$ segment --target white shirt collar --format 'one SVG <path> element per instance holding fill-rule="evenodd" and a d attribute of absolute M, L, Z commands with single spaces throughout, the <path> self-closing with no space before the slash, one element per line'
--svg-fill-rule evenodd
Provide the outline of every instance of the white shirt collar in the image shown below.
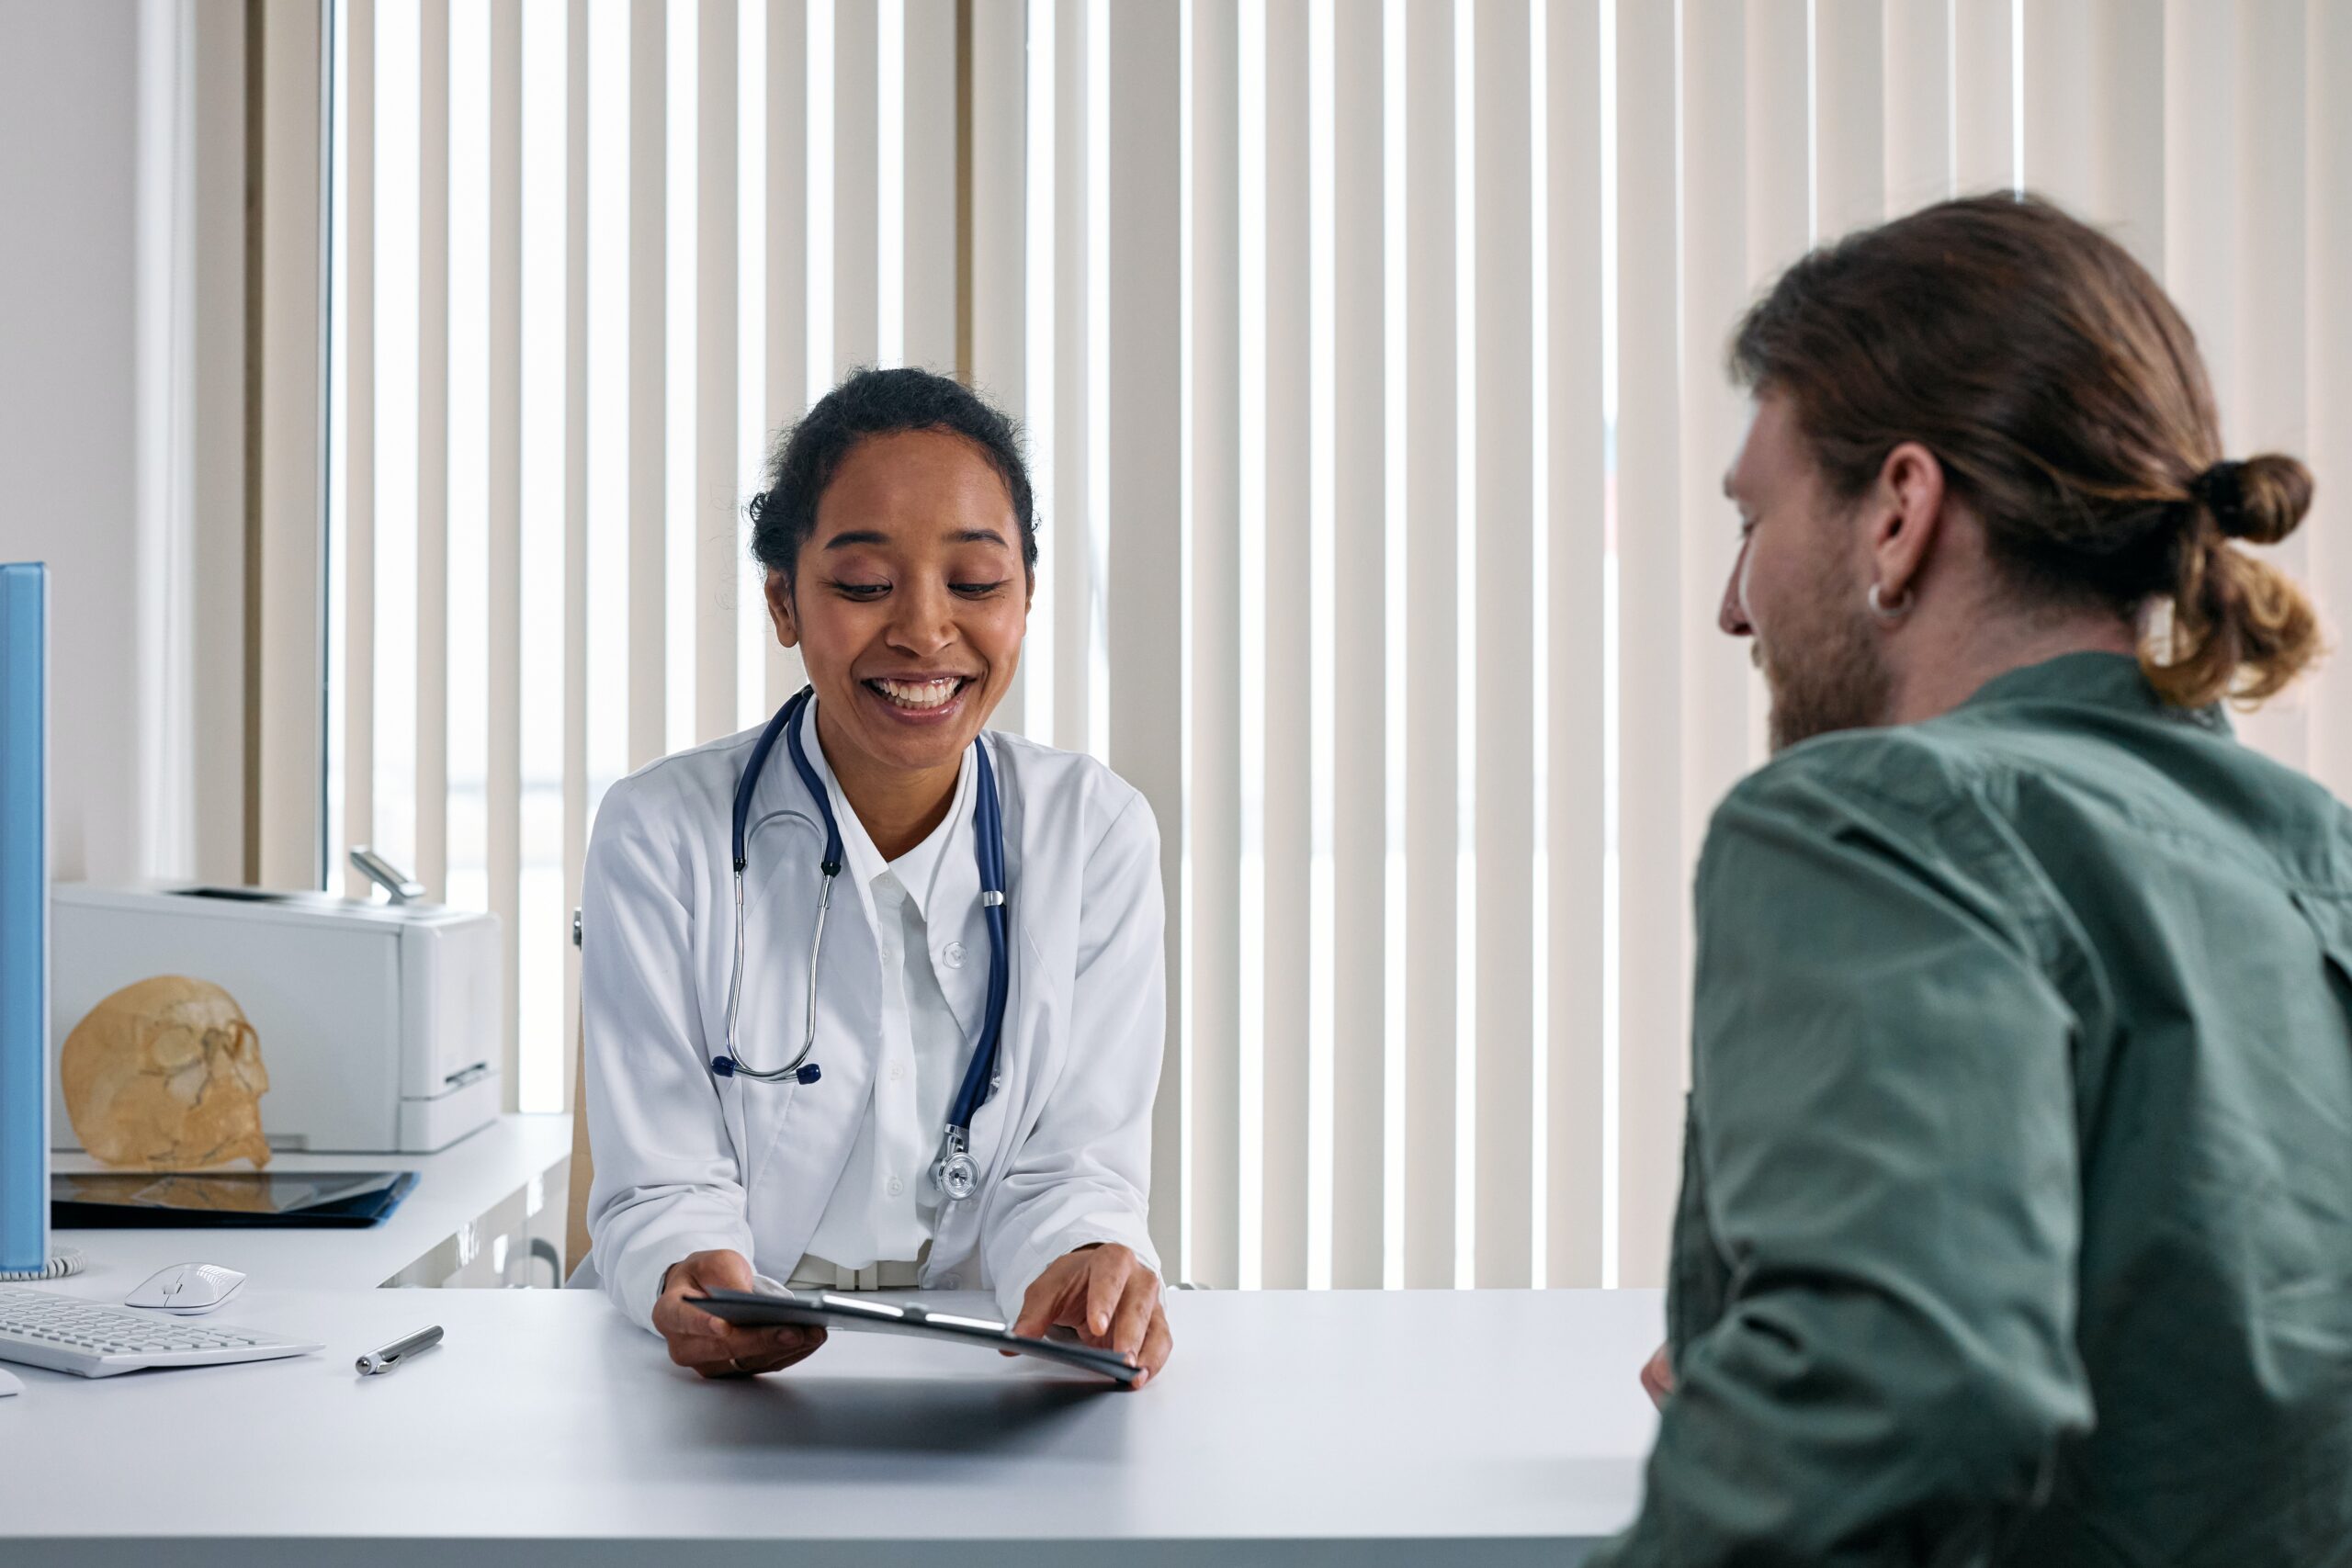
<path fill-rule="evenodd" d="M 926 838 L 894 861 L 886 863 L 857 814 L 848 802 L 823 750 L 814 715 L 818 700 L 813 694 L 802 719 L 804 747 L 825 786 L 843 842 L 846 865 L 861 887 L 869 890 L 885 874 L 891 874 L 925 921 L 941 863 L 951 849 L 968 857 L 973 853 L 971 838 L 975 773 L 968 747 L 959 761 L 957 782 L 946 815 Z"/>

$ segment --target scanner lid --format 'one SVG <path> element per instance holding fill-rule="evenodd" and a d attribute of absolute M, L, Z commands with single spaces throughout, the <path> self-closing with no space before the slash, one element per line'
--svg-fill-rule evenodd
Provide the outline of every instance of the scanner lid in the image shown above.
<path fill-rule="evenodd" d="M 450 926 L 489 919 L 485 912 L 420 900 L 402 904 L 351 898 L 322 891 L 254 888 L 194 881 L 151 880 L 126 884 L 62 884 L 53 888 L 53 897 L 60 903 L 156 912 L 209 913 L 232 918 L 313 921 L 321 919 L 353 920 L 392 928 Z"/>

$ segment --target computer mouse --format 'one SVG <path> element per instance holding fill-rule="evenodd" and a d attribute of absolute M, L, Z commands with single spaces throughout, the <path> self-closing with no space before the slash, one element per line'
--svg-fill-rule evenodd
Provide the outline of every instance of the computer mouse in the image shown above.
<path fill-rule="evenodd" d="M 215 1264 L 192 1262 L 173 1265 L 154 1274 L 125 1297 L 125 1304 L 135 1307 L 163 1308 L 182 1314 L 207 1312 L 225 1302 L 247 1278 L 242 1272 Z"/>
<path fill-rule="evenodd" d="M 16 1375 L 0 1368 L 0 1398 L 17 1394 L 22 1392 L 23 1384 Z"/>

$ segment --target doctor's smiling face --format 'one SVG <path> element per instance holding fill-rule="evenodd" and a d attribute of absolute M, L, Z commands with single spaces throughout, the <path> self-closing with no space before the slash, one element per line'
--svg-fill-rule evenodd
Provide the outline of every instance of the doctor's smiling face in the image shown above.
<path fill-rule="evenodd" d="M 772 573 L 767 592 L 780 640 L 798 649 L 816 691 L 829 761 L 842 745 L 868 763 L 912 773 L 954 767 L 1005 693 L 1018 662 L 1032 588 L 1005 485 L 972 442 L 951 433 L 923 429 L 865 437 L 844 458 L 819 502 L 816 523 L 790 578 Z"/>
<path fill-rule="evenodd" d="M 754 505 L 754 550 L 767 568 L 766 596 L 779 641 L 798 650 L 817 695 L 820 743 L 844 792 L 886 855 L 917 842 L 944 811 L 963 754 L 1004 694 L 1018 666 L 1034 581 L 1028 489 L 1010 425 L 961 386 L 918 370 L 861 372 L 814 408 L 780 451 L 772 485 Z"/>
<path fill-rule="evenodd" d="M 776 447 L 765 486 L 751 504 L 752 554 L 767 570 L 767 608 L 783 648 L 796 649 L 816 691 L 816 735 L 843 794 L 886 859 L 907 853 L 945 817 L 962 757 L 1014 680 L 1037 562 L 1037 525 L 1018 429 L 963 384 L 922 369 L 860 369 L 818 400 Z"/>

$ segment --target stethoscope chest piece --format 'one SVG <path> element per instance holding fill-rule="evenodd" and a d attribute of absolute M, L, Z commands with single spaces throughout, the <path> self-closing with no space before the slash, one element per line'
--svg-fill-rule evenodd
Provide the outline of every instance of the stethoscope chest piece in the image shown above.
<path fill-rule="evenodd" d="M 951 1201 L 960 1202 L 967 1200 L 977 1192 L 979 1182 L 979 1172 L 976 1162 L 968 1153 L 959 1148 L 944 1158 L 937 1167 L 934 1178 L 944 1196 Z"/>

